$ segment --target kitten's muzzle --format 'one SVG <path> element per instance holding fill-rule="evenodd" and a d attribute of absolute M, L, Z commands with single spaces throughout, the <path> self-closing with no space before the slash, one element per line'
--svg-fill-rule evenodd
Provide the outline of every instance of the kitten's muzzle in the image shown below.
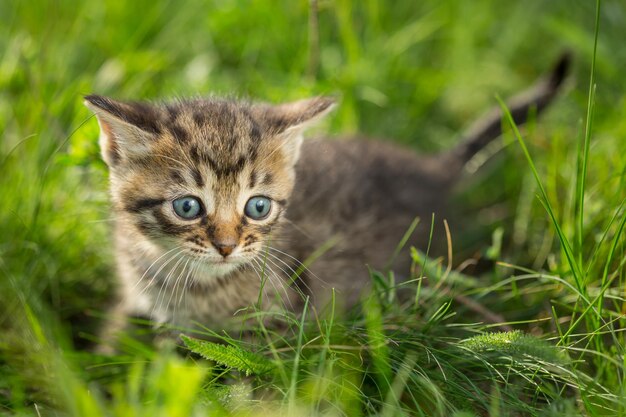
<path fill-rule="evenodd" d="M 222 240 L 211 241 L 212 244 L 223 257 L 229 256 L 234 250 L 237 246 L 237 241 L 233 239 L 226 239 Z"/>

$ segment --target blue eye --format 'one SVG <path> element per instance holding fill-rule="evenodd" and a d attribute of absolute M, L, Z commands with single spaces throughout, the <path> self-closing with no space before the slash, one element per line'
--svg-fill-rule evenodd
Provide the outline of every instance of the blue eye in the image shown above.
<path fill-rule="evenodd" d="M 180 217 L 186 220 L 196 219 L 202 212 L 202 207 L 200 202 L 197 198 L 188 196 L 177 199 L 173 201 L 173 207 L 176 214 Z"/>
<path fill-rule="evenodd" d="M 261 196 L 257 196 L 249 199 L 245 206 L 244 211 L 245 215 L 255 220 L 259 220 L 263 219 L 267 217 L 270 211 L 271 207 L 271 201 L 269 198 Z"/>

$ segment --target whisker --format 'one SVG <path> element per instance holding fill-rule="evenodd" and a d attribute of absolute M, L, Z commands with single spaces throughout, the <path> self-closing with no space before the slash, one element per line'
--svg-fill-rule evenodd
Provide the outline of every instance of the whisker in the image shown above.
<path fill-rule="evenodd" d="M 189 168 L 189 165 L 187 165 L 184 163 L 170 156 L 161 154 L 153 154 L 154 156 L 164 158 L 170 160 L 179 164 L 186 168 Z M 193 164 L 190 165 L 193 166 Z"/>
<path fill-rule="evenodd" d="M 188 272 L 185 276 L 185 280 L 182 284 L 182 287 L 180 296 L 175 304 L 175 315 L 177 309 L 181 304 L 183 297 L 185 300 L 185 310 L 188 311 L 188 307 L 189 299 L 190 298 L 186 297 L 188 286 L 189 279 L 196 273 L 199 268 L 201 260 L 199 259 L 192 259 L 192 262 Z"/>
<path fill-rule="evenodd" d="M 278 289 L 277 289 L 275 284 L 271 278 L 273 278 L 266 272 L 270 270 L 268 265 L 266 264 L 261 265 L 259 261 L 253 258 L 252 260 L 256 262 L 261 272 L 259 273 L 262 275 L 257 274 L 261 282 L 262 287 L 261 290 L 267 296 L 269 296 L 263 286 L 263 277 L 267 278 L 265 279 L 267 280 L 265 281 L 270 283 L 274 289 L 274 294 L 279 295 Z M 256 268 L 255 271 L 256 273 Z"/>
<path fill-rule="evenodd" d="M 290 275 L 282 268 L 268 258 L 273 264 L 283 271 L 288 278 L 290 286 L 297 280 L 300 284 L 304 286 L 309 293 L 309 294 L 313 294 L 311 287 L 307 284 L 305 280 L 299 279 L 304 270 L 299 271 L 301 272 L 296 271 L 286 262 L 282 259 L 276 255 L 269 252 L 267 252 L 267 255 L 280 262 L 284 265 L 290 270 L 292 275 Z M 306 294 L 303 294 L 296 285 L 295 288 L 301 296 L 306 297 Z"/>
<path fill-rule="evenodd" d="M 250 263 L 249 264 L 254 272 L 257 276 L 259 279 L 261 284 L 260 291 L 260 292 L 264 292 L 263 280 L 262 276 L 266 276 L 263 271 L 265 268 L 262 267 L 258 264 L 256 259 L 252 258 Z M 257 271 L 257 266 L 261 271 L 261 272 Z M 260 296 L 262 297 L 261 293 Z"/>
<path fill-rule="evenodd" d="M 195 259 L 192 263 L 190 270 L 185 279 L 179 300 L 178 299 L 178 304 L 180 304 L 183 298 L 186 293 L 188 286 L 188 282 L 190 277 L 194 277 L 192 280 L 195 279 L 195 274 L 198 270 L 199 269 L 201 260 L 199 259 Z"/>
<path fill-rule="evenodd" d="M 177 295 L 178 288 L 178 284 L 185 272 L 188 265 L 191 260 L 189 257 L 184 265 L 182 270 L 174 282 L 174 285 L 172 289 L 171 287 L 170 293 L 171 293 L 165 308 L 166 311 L 169 310 L 169 307 L 173 298 L 176 299 L 174 298 L 175 292 Z"/>
<path fill-rule="evenodd" d="M 300 233 L 308 238 L 312 238 L 312 236 L 301 227 L 294 222 L 285 217 L 284 216 L 281 220 L 286 223 L 287 223 Z"/>
<path fill-rule="evenodd" d="M 177 249 L 179 249 L 178 247 L 174 247 L 174 248 L 167 251 L 156 259 L 156 260 L 152 262 L 150 266 L 146 269 L 144 273 L 131 289 L 132 290 L 134 290 L 144 278 L 145 276 L 154 265 L 161 259 L 168 254 Z"/>
<path fill-rule="evenodd" d="M 153 283 L 157 278 L 161 272 L 167 265 L 184 251 L 185 250 L 181 249 L 180 250 L 171 256 L 167 261 L 163 263 L 150 280 L 142 289 L 136 297 L 140 297 L 147 289 L 151 287 Z M 143 280 L 143 278 L 148 271 L 146 271 L 142 277 L 136 284 L 134 288 Z"/>
<path fill-rule="evenodd" d="M 184 255 L 180 257 L 180 258 L 166 276 L 162 283 L 156 299 L 154 302 L 153 308 L 151 316 L 154 316 L 154 314 L 157 310 L 157 306 L 160 311 L 160 309 L 165 297 L 165 293 L 164 290 L 171 276 L 175 273 L 176 269 L 181 262 L 185 259 Z M 163 294 L 163 299 L 159 302 L 162 292 Z"/>
<path fill-rule="evenodd" d="M 179 141 L 178 140 L 174 142 L 176 143 L 181 152 L 181 155 L 185 158 L 187 163 L 189 163 L 189 167 L 194 167 L 195 165 L 191 160 L 188 154 L 183 148 Z"/>
<path fill-rule="evenodd" d="M 281 147 L 277 147 L 273 150 L 266 156 L 262 159 L 260 161 L 259 159 L 257 163 L 259 166 L 263 166 L 265 163 L 265 162 L 269 160 L 273 155 L 281 150 Z"/>
<path fill-rule="evenodd" d="M 284 307 L 287 302 L 289 304 L 289 308 L 293 311 L 293 305 L 290 298 L 286 288 L 284 287 L 283 282 L 278 276 L 272 267 L 268 266 L 268 268 L 271 274 L 268 278 L 272 284 L 276 295 L 280 300 Z M 284 294 L 285 298 L 283 299 L 280 293 L 281 289 Z"/>
<path fill-rule="evenodd" d="M 288 257 L 298 263 L 301 268 L 323 284 L 328 286 L 328 283 L 315 274 L 315 273 L 302 262 L 293 256 L 272 246 L 266 245 L 265 247 L 269 249 L 269 250 L 273 250 L 279 253 Z"/>
<path fill-rule="evenodd" d="M 187 291 L 189 287 L 188 284 L 190 277 L 193 277 L 200 267 L 201 261 L 200 259 L 196 259 L 192 261 L 192 265 L 189 272 L 186 276 L 183 285 L 182 289 L 181 294 L 175 306 L 175 313 L 177 308 L 181 305 L 182 300 L 184 299 L 185 305 L 185 311 L 189 311 L 189 298 L 187 295 Z M 193 281 L 196 278 L 192 278 Z"/>
<path fill-rule="evenodd" d="M 285 295 L 286 300 L 289 304 L 290 309 L 293 310 L 294 308 L 288 293 L 288 288 L 285 288 L 284 281 L 279 278 L 274 270 L 267 264 L 268 269 L 273 275 L 273 277 L 277 280 L 277 284 L 283 291 Z M 270 262 L 284 273 L 286 272 L 283 270 L 270 259 L 265 257 L 265 260 Z M 270 275 L 268 278 L 272 284 L 275 290 L 280 297 L 278 289 L 272 280 Z"/>

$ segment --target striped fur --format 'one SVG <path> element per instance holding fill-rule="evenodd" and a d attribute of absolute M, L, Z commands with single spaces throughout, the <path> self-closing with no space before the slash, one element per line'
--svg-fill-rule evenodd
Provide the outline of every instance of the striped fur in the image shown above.
<path fill-rule="evenodd" d="M 436 156 L 420 157 L 404 149 L 384 143 L 364 140 L 309 140 L 302 143 L 302 131 L 334 107 L 331 98 L 317 98 L 275 106 L 217 99 L 181 101 L 167 104 L 128 103 L 97 96 L 87 96 L 86 105 L 96 113 L 101 129 L 100 143 L 103 157 L 110 168 L 111 194 L 116 221 L 116 251 L 122 292 L 115 322 L 122 323 L 127 314 L 148 316 L 159 322 L 186 326 L 195 321 L 214 328 L 225 328 L 229 320 L 257 302 L 263 288 L 263 308 L 286 307 L 296 310 L 302 301 L 296 290 L 304 291 L 319 308 L 324 306 L 333 287 L 339 292 L 339 302 L 350 307 L 369 284 L 366 264 L 378 269 L 392 265 L 400 275 L 409 271 L 409 257 L 403 253 L 389 263 L 392 253 L 415 216 L 425 219 L 444 210 L 446 198 L 459 176 L 464 162 L 500 134 L 500 115 L 495 111 L 479 122 L 457 148 Z M 514 102 L 513 117 L 521 124 L 532 107 L 540 111 L 553 99 L 567 71 L 568 59 L 563 59 L 553 72 Z M 172 201 L 183 196 L 194 196 L 203 203 L 200 217 L 185 221 L 174 213 Z M 244 205 L 253 196 L 266 196 L 273 201 L 269 216 L 261 221 L 245 216 Z M 330 247 L 322 257 L 304 269 L 300 263 L 324 246 Z M 407 245 L 423 246 L 428 233 L 420 229 Z M 227 256 L 218 251 L 219 242 L 229 241 L 234 249 Z M 294 284 L 291 277 L 304 271 Z M 428 228 L 426 220 L 420 227 Z"/>

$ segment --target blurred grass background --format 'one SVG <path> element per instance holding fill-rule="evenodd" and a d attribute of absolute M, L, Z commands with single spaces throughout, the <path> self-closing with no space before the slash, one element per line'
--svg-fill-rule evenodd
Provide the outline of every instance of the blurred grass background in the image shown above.
<path fill-rule="evenodd" d="M 456 264 L 478 253 L 498 261 L 523 266 L 534 279 L 518 286 L 516 279 L 497 287 L 514 273 L 510 267 L 491 265 L 465 294 L 506 320 L 524 322 L 515 326 L 568 347 L 575 343 L 563 335 L 569 326 L 586 313 L 584 300 L 600 296 L 599 328 L 577 327 L 571 334 L 581 334 L 580 370 L 610 390 L 612 412 L 625 399 L 623 379 L 624 245 L 620 224 L 625 193 L 626 156 L 625 39 L 626 5 L 620 0 L 602 0 L 596 60 L 596 90 L 591 148 L 589 153 L 584 213 L 576 205 L 577 157 L 584 131 L 594 39 L 595 2 L 576 0 L 507 2 L 409 1 L 187 1 L 85 2 L 41 0 L 26 2 L 0 1 L 0 328 L 0 406 L 7 412 L 37 415 L 33 405 L 43 401 L 49 410 L 63 410 L 71 415 L 83 415 L 88 408 L 70 408 L 66 403 L 99 404 L 90 387 L 98 372 L 85 372 L 84 365 L 97 360 L 83 351 L 111 297 L 114 271 L 109 232 L 106 168 L 99 158 L 97 123 L 82 104 L 82 94 L 95 93 L 130 99 L 157 99 L 206 94 L 232 95 L 276 102 L 319 94 L 339 94 L 342 103 L 325 128 L 334 136 L 356 133 L 396 141 L 425 153 L 451 148 L 464 128 L 495 103 L 495 94 L 505 97 L 531 84 L 565 49 L 574 52 L 574 69 L 566 90 L 542 119 L 531 125 L 525 136 L 562 229 L 568 237 L 575 238 L 578 217 L 583 216 L 582 245 L 575 248 L 585 275 L 585 289 L 572 293 L 564 284 L 540 278 L 548 273 L 571 284 L 573 272 L 562 256 L 558 240 L 544 208 L 538 203 L 536 182 L 511 134 L 495 145 L 504 148 L 467 181 L 454 203 L 460 223 L 452 229 Z M 168 373 L 200 377 L 174 360 L 155 372 L 154 382 Z M 132 369 L 109 367 L 105 384 L 132 378 Z M 577 409 L 601 416 L 605 409 L 580 399 Z M 62 375 L 68 393 L 46 392 Z M 373 410 L 353 405 L 348 394 L 346 409 L 369 415 Z M 191 415 L 182 409 L 168 415 Z"/>

